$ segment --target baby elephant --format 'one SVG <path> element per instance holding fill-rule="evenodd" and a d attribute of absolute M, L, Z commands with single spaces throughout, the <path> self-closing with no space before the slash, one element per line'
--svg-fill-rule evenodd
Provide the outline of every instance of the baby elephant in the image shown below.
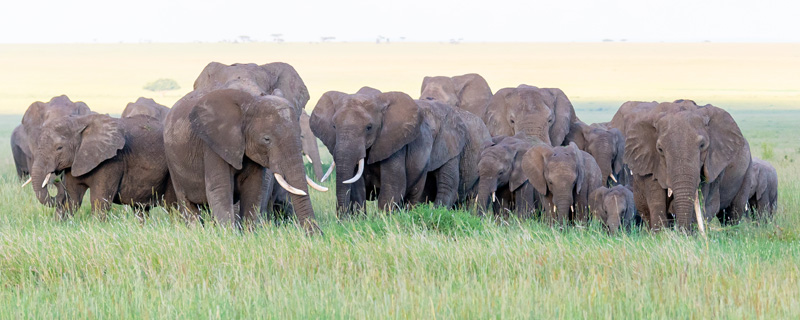
<path fill-rule="evenodd" d="M 603 225 L 608 229 L 609 233 L 613 234 L 622 227 L 626 230 L 630 230 L 635 214 L 635 208 L 632 191 L 624 186 L 617 185 L 611 188 L 602 187 L 598 188 L 591 193 L 589 198 L 590 208 L 594 218 L 600 220 Z"/>
<path fill-rule="evenodd" d="M 90 114 L 81 116 L 60 118 L 45 123 L 38 141 L 31 173 L 34 190 L 39 201 L 44 204 L 54 203 L 46 188 L 48 184 L 61 183 L 66 190 L 66 199 L 55 203 L 59 219 L 66 212 L 71 213 L 79 208 L 87 189 L 91 189 L 90 194 L 92 210 L 103 220 L 112 203 L 125 204 L 146 209 L 161 203 L 162 199 L 168 203 L 174 203 L 174 193 L 169 183 L 169 178 L 165 157 L 161 123 L 154 118 L 142 115 L 119 119 L 106 115 Z"/>
<path fill-rule="evenodd" d="M 488 146 L 482 151 L 480 161 L 478 166 L 480 175 L 478 191 L 478 213 L 484 216 L 488 208 L 488 203 L 492 204 L 495 215 L 507 217 L 509 211 L 513 211 L 520 218 L 532 216 L 536 206 L 536 193 L 523 172 L 522 163 L 523 155 L 533 146 L 525 137 L 499 136 L 492 139 L 492 145 Z"/>
<path fill-rule="evenodd" d="M 752 158 L 751 179 L 751 191 L 748 203 L 750 207 L 757 217 L 764 218 L 768 218 L 772 217 L 777 207 L 777 203 L 778 179 L 776 170 L 770 163 L 754 157 Z"/>

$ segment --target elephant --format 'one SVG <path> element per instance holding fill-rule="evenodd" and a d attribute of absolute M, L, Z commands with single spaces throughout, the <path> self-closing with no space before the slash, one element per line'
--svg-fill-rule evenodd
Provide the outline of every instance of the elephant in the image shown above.
<path fill-rule="evenodd" d="M 468 113 L 435 101 L 414 100 L 405 93 L 393 92 L 351 95 L 336 91 L 327 91 L 320 99 L 312 113 L 310 122 L 312 130 L 333 155 L 336 171 L 337 212 L 344 216 L 363 208 L 367 199 L 372 200 L 377 198 L 380 209 L 387 209 L 404 204 L 412 204 L 422 201 L 427 197 L 442 206 L 451 206 L 477 183 L 477 170 L 473 170 L 470 177 L 462 177 L 463 170 L 470 166 L 477 168 L 479 153 L 486 141 L 472 141 L 474 136 L 489 140 L 488 131 L 484 126 L 477 128 L 467 128 L 470 124 L 481 123 L 480 119 Z"/>
<path fill-rule="evenodd" d="M 535 189 L 541 195 L 541 199 L 545 212 L 545 221 L 551 224 L 561 224 L 571 221 L 579 223 L 586 223 L 588 219 L 589 194 L 603 185 L 600 169 L 592 156 L 586 152 L 579 149 L 575 143 L 571 143 L 567 146 L 552 147 L 546 144 L 539 144 L 528 150 L 524 156 L 522 164 L 524 172 Z"/>
<path fill-rule="evenodd" d="M 607 229 L 612 234 L 616 233 L 619 229 L 629 230 L 633 224 L 635 216 L 635 205 L 633 197 L 633 192 L 625 186 L 619 185 L 610 188 L 602 186 L 590 193 L 589 200 L 589 204 L 593 218 L 599 220 Z"/>
<path fill-rule="evenodd" d="M 163 121 L 169 111 L 169 108 L 163 105 L 156 103 L 153 99 L 141 97 L 136 100 L 136 102 L 128 103 L 121 116 L 122 118 L 129 117 L 141 114 L 153 117 L 163 123 Z"/>
<path fill-rule="evenodd" d="M 777 208 L 778 194 L 778 177 L 775 168 L 769 162 L 753 157 L 752 161 L 750 193 L 748 200 L 749 207 L 757 218 L 771 218 Z"/>
<path fill-rule="evenodd" d="M 632 169 L 634 196 L 637 210 L 652 230 L 660 230 L 673 222 L 667 213 L 674 214 L 679 229 L 691 233 L 691 228 L 696 222 L 700 231 L 704 232 L 703 223 L 714 215 L 724 224 L 737 223 L 744 211 L 749 193 L 749 172 L 751 168 L 751 156 L 749 146 L 735 121 L 727 111 L 711 105 L 698 106 L 692 102 L 680 101 L 662 103 L 634 113 L 627 124 L 624 162 Z M 702 191 L 704 201 L 705 215 L 700 212 L 699 195 Z"/>
<path fill-rule="evenodd" d="M 323 171 L 317 140 L 310 128 L 310 117 L 307 112 L 303 109 L 300 119 L 301 136 L 303 153 L 312 165 L 314 174 L 316 179 L 321 179 L 323 176 Z"/>
<path fill-rule="evenodd" d="M 650 102 L 636 101 L 630 101 L 623 103 L 614 115 L 611 121 L 604 125 L 609 128 L 614 128 L 620 131 L 624 137 L 628 135 L 626 133 L 627 131 L 628 125 L 634 122 L 634 118 L 637 114 L 646 112 L 651 110 L 657 106 L 658 102 L 654 101 Z"/>
<path fill-rule="evenodd" d="M 443 102 L 451 106 L 466 110 L 479 117 L 482 121 L 485 120 L 488 105 L 493 95 L 491 90 L 486 80 L 478 74 L 472 73 L 452 77 L 440 76 L 425 76 L 422 83 L 420 100 L 433 100 Z"/>
<path fill-rule="evenodd" d="M 167 163 L 181 211 L 187 219 L 191 220 L 198 216 L 198 205 L 208 205 L 217 222 L 222 225 L 240 228 L 244 222 L 259 223 L 259 208 L 262 203 L 265 183 L 272 183 L 267 174 L 269 168 L 278 183 L 292 194 L 291 199 L 299 224 L 309 233 L 319 233 L 306 183 L 313 183 L 305 174 L 301 152 L 300 128 L 296 109 L 286 99 L 273 95 L 255 96 L 249 92 L 236 89 L 218 89 L 207 92 L 201 91 L 190 92 L 176 103 L 166 117 L 164 127 L 164 139 Z M 235 214 L 234 204 L 239 201 L 239 215 Z"/>
<path fill-rule="evenodd" d="M 28 160 L 32 153 L 29 148 L 30 148 L 29 142 L 23 126 L 20 124 L 13 130 L 10 141 L 15 168 L 19 179 L 24 181 L 28 177 L 30 172 L 28 164 Z"/>
<path fill-rule="evenodd" d="M 497 136 L 492 139 L 492 145 L 488 146 L 482 151 L 478 170 L 480 175 L 477 200 L 478 204 L 477 208 L 479 215 L 485 215 L 489 203 L 492 203 L 495 215 L 501 215 L 506 219 L 509 211 L 513 212 L 520 218 L 531 217 L 538 206 L 538 195 L 529 181 L 522 168 L 522 161 L 524 154 L 534 145 L 522 137 Z"/>
<path fill-rule="evenodd" d="M 605 183 L 626 185 L 631 178 L 626 167 L 623 162 L 625 139 L 621 132 L 615 128 L 608 128 L 600 124 L 587 125 L 581 121 L 572 123 L 571 128 L 567 136 L 566 141 L 573 142 L 582 150 L 592 155 L 600 168 Z"/>
<path fill-rule="evenodd" d="M 226 65 L 218 62 L 210 62 L 203 70 L 194 83 L 193 87 L 194 91 L 207 91 L 222 88 L 238 89 L 250 93 L 255 96 L 273 95 L 275 90 L 281 90 L 281 96 L 285 98 L 294 109 L 298 120 L 310 97 L 308 90 L 302 79 L 294 68 L 287 63 L 277 62 L 259 65 L 251 63 Z"/>
<path fill-rule="evenodd" d="M 38 140 L 31 171 L 32 183 L 37 199 L 44 204 L 56 202 L 57 217 L 62 218 L 80 208 L 85 193 L 89 188 L 92 211 L 103 221 L 112 203 L 123 204 L 146 210 L 161 203 L 174 204 L 174 194 L 171 190 L 164 152 L 161 123 L 154 118 L 142 115 L 118 119 L 100 113 L 53 119 L 45 123 Z M 66 194 L 65 200 L 58 202 L 48 194 L 47 184 L 62 184 Z"/>
<path fill-rule="evenodd" d="M 560 146 L 565 143 L 565 139 L 572 123 L 578 120 L 572 104 L 562 90 L 555 88 L 539 88 L 522 84 L 516 88 L 504 88 L 497 91 L 490 101 L 485 120 L 490 132 L 493 137 L 503 135 L 511 136 L 521 133 L 533 143 L 540 141 L 555 146 Z"/>

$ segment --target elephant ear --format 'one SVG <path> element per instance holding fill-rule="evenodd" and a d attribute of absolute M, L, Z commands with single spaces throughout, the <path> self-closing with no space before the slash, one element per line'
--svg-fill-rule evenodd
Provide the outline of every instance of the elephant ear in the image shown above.
<path fill-rule="evenodd" d="M 207 89 L 213 87 L 214 85 L 212 82 L 212 76 L 221 70 L 229 66 L 218 62 L 210 62 L 201 72 L 197 79 L 195 81 L 193 85 L 193 90 L 203 89 Z"/>
<path fill-rule="evenodd" d="M 486 80 L 478 74 L 473 73 L 451 77 L 458 97 L 461 108 L 465 103 L 478 105 L 481 107 L 486 106 L 489 102 L 488 98 L 492 96 L 491 90 Z"/>
<path fill-rule="evenodd" d="M 295 69 L 289 64 L 281 62 L 275 62 L 260 66 L 269 74 L 272 83 L 270 92 L 276 89 L 281 90 L 285 98 L 289 101 L 293 108 L 299 111 L 304 109 L 310 98 L 308 90 L 302 79 Z"/>
<path fill-rule="evenodd" d="M 707 129 L 709 136 L 709 144 L 704 165 L 704 173 L 707 181 L 711 181 L 716 180 L 720 173 L 736 158 L 736 154 L 740 152 L 744 147 L 746 142 L 737 124 L 730 114 L 723 109 L 709 105 L 697 109 L 708 118 Z"/>
<path fill-rule="evenodd" d="M 467 142 L 468 132 L 465 124 L 455 108 L 447 104 L 441 102 L 422 100 L 418 100 L 417 104 L 426 122 L 429 123 L 434 139 L 432 148 L 428 163 L 431 169 L 441 167 L 449 160 L 459 155 L 462 151 Z"/>
<path fill-rule="evenodd" d="M 414 100 L 406 94 L 401 92 L 386 92 L 375 96 L 378 104 L 383 107 L 383 122 L 380 130 L 369 152 L 369 164 L 384 160 L 415 139 L 420 133 L 420 125 L 423 120 L 419 108 Z"/>
<path fill-rule="evenodd" d="M 555 146 L 563 144 L 566 137 L 571 127 L 571 123 L 577 120 L 573 106 L 570 101 L 561 89 L 555 88 L 550 88 L 546 89 L 554 96 L 554 104 L 552 107 L 554 115 L 554 122 L 549 131 L 552 144 Z"/>
<path fill-rule="evenodd" d="M 489 103 L 486 116 L 486 124 L 492 137 L 501 135 L 512 136 L 514 135 L 513 127 L 511 125 L 508 121 L 508 109 L 515 103 L 519 103 L 515 88 L 502 88 L 492 98 Z"/>
<path fill-rule="evenodd" d="M 761 200 L 761 198 L 767 194 L 767 189 L 769 186 L 768 169 L 759 165 L 752 165 L 752 168 L 755 172 L 755 176 L 754 180 L 756 181 L 756 194 L 757 200 Z M 766 172 L 761 172 L 765 170 Z"/>
<path fill-rule="evenodd" d="M 546 180 L 544 175 L 547 163 L 547 158 L 552 155 L 553 151 L 549 145 L 543 144 L 539 144 L 528 150 L 523 157 L 522 166 L 524 173 L 538 193 L 542 195 L 546 195 L 548 190 Z"/>
<path fill-rule="evenodd" d="M 232 99 L 231 95 L 237 96 L 242 95 L 252 98 L 249 94 L 235 90 L 218 90 L 208 94 L 193 107 L 189 115 L 191 129 L 217 154 L 225 161 L 237 170 L 241 169 L 244 155 L 245 141 L 243 130 L 243 113 L 242 99 Z"/>
<path fill-rule="evenodd" d="M 576 164 L 576 171 L 577 175 L 576 180 L 576 194 L 581 194 L 585 186 L 583 185 L 587 184 L 586 179 L 588 178 L 586 171 L 588 170 L 586 167 L 585 161 L 590 160 L 585 158 L 592 156 L 579 149 L 575 143 L 570 143 L 567 147 L 575 154 Z"/>
<path fill-rule="evenodd" d="M 657 130 L 654 125 L 654 116 L 649 113 L 645 113 L 634 118 L 632 123 L 627 124 L 627 133 L 624 150 L 623 162 L 629 165 L 630 169 L 636 174 L 641 175 L 653 174 L 660 170 L 660 156 L 656 149 L 656 143 L 658 136 Z M 655 178 L 660 180 L 665 177 L 657 176 Z"/>
<path fill-rule="evenodd" d="M 512 161 L 511 171 L 509 181 L 509 189 L 513 191 L 523 185 L 528 179 L 523 169 L 523 161 L 524 157 L 528 150 L 524 149 L 520 150 L 518 149 Z"/>
<path fill-rule="evenodd" d="M 315 106 L 310 117 L 309 122 L 311 130 L 315 136 L 319 138 L 328 149 L 331 154 L 334 153 L 336 142 L 336 133 L 333 124 L 333 117 L 336 111 L 343 103 L 343 99 L 347 97 L 347 94 L 336 91 L 329 91 L 324 93 Z"/>
<path fill-rule="evenodd" d="M 605 222 L 607 216 L 604 204 L 605 203 L 604 199 L 609 190 L 608 188 L 604 187 L 600 187 L 591 192 L 589 198 L 589 204 L 591 212 L 593 213 Z"/>
<path fill-rule="evenodd" d="M 626 210 L 624 216 L 622 217 L 623 221 L 622 225 L 626 226 L 630 226 L 635 216 L 635 204 L 633 194 L 629 189 L 625 188 L 626 189 L 622 190 L 625 195 L 626 203 Z"/>
<path fill-rule="evenodd" d="M 575 122 L 570 124 L 570 128 L 569 132 L 565 138 L 565 142 L 569 143 L 571 142 L 576 144 L 579 149 L 584 150 L 586 149 L 587 143 L 585 135 L 585 131 L 589 128 L 586 124 L 582 122 Z"/>
<path fill-rule="evenodd" d="M 71 174 L 76 177 L 81 176 L 91 171 L 104 161 L 116 156 L 118 151 L 124 147 L 125 143 L 124 131 L 118 120 L 106 115 L 85 115 L 75 119 L 78 126 L 77 131 L 81 136 L 81 141 L 73 161 L 71 168 Z"/>
<path fill-rule="evenodd" d="M 609 132 L 614 138 L 614 143 L 615 153 L 614 159 L 612 165 L 612 169 L 613 173 L 618 173 L 622 172 L 624 166 L 623 157 L 625 149 L 625 138 L 619 130 L 615 128 L 610 128 Z"/>

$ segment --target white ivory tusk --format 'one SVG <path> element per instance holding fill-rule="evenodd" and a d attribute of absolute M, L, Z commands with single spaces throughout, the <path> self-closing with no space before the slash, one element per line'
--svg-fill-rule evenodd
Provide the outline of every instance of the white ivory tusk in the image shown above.
<path fill-rule="evenodd" d="M 494 191 L 492 194 L 492 201 L 495 202 L 497 201 L 496 196 Z"/>
<path fill-rule="evenodd" d="M 671 197 L 673 193 L 672 189 L 670 188 L 668 188 L 667 193 L 668 193 L 668 197 Z"/>
<path fill-rule="evenodd" d="M 352 178 L 342 182 L 345 184 L 351 184 L 357 181 L 360 179 L 363 173 L 364 167 L 364 158 L 362 158 L 358 163 L 358 169 L 356 175 Z"/>
<path fill-rule="evenodd" d="M 614 183 L 618 183 L 617 179 L 614 177 L 613 173 L 608 176 L 612 179 L 612 180 Z"/>
<path fill-rule="evenodd" d="M 21 186 L 21 188 L 23 188 L 30 183 L 31 183 L 32 179 L 32 177 L 29 177 Z"/>
<path fill-rule="evenodd" d="M 311 158 L 306 154 L 305 156 L 309 163 L 313 164 L 313 162 Z"/>
<path fill-rule="evenodd" d="M 293 194 L 303 196 L 304 196 L 308 194 L 302 190 L 296 188 L 287 183 L 284 179 L 283 176 L 277 173 L 274 173 L 274 177 L 275 177 L 277 182 L 285 189 L 289 192 Z"/>
<path fill-rule="evenodd" d="M 328 188 L 317 184 L 311 178 L 306 175 L 306 180 L 308 185 L 312 187 L 314 189 L 319 191 L 324 192 L 328 191 Z"/>
<path fill-rule="evenodd" d="M 325 173 L 320 181 L 320 182 L 324 182 L 332 173 L 335 167 L 335 162 L 332 162 L 327 172 Z"/>
<path fill-rule="evenodd" d="M 703 236 L 705 236 L 704 219 L 701 210 L 699 199 L 699 192 L 698 190 L 694 204 L 695 211 L 698 224 L 698 228 Z"/>
<path fill-rule="evenodd" d="M 570 211 L 573 212 L 574 212 L 574 207 L 572 204 L 570 207 Z"/>
<path fill-rule="evenodd" d="M 45 177 L 42 185 L 42 188 L 46 187 L 49 181 L 50 176 L 51 178 L 52 173 L 48 173 Z"/>

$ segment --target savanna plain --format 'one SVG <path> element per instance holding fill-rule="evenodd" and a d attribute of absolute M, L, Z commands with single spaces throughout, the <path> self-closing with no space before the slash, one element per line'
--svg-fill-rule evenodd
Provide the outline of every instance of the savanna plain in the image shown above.
<path fill-rule="evenodd" d="M 119 115 L 126 103 L 145 95 L 169 107 L 191 88 L 194 79 L 208 62 L 288 62 L 296 68 L 311 91 L 310 111 L 323 91 L 354 92 L 366 84 L 384 91 L 403 91 L 417 97 L 423 76 L 481 73 L 494 90 L 523 83 L 563 89 L 575 105 L 577 116 L 587 123 L 608 121 L 625 100 L 667 101 L 686 98 L 723 107 L 732 114 L 748 140 L 753 155 L 772 162 L 779 174 L 779 207 L 773 220 L 765 222 L 745 221 L 732 227 L 711 223 L 706 237 L 642 230 L 608 236 L 598 224 L 555 230 L 535 220 L 501 222 L 477 218 L 471 212 L 422 207 L 386 215 L 369 208 L 365 216 L 343 221 L 335 216 L 335 194 L 311 191 L 314 208 L 324 235 L 309 237 L 291 223 L 267 223 L 253 231 L 241 232 L 214 226 L 187 226 L 174 214 L 155 208 L 142 224 L 127 207 L 115 206 L 106 222 L 92 217 L 86 205 L 69 221 L 55 221 L 51 210 L 39 204 L 30 188 L 21 189 L 8 145 L 0 149 L 0 318 L 564 318 L 797 318 L 800 313 L 800 70 L 800 44 L 750 44 L 576 43 L 530 44 L 353 43 L 195 44 L 110 44 L 0 45 L 0 138 L 7 141 L 29 103 L 62 94 L 87 103 L 94 111 Z M 145 91 L 142 86 L 161 77 L 175 79 L 182 89 L 160 92 Z"/>

